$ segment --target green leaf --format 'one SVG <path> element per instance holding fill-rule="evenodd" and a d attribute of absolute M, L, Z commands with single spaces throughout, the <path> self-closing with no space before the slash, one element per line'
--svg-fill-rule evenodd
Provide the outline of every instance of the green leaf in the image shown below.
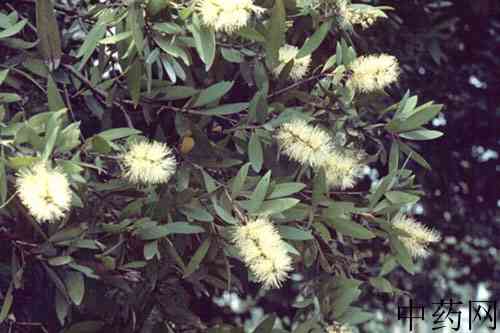
<path fill-rule="evenodd" d="M 55 271 L 44 263 L 42 261 L 42 265 L 48 274 L 47 275 L 49 278 L 54 284 L 56 288 L 63 297 L 63 299 L 67 299 L 67 294 L 65 285 Z"/>
<path fill-rule="evenodd" d="M 401 111 L 398 110 L 397 117 L 400 118 L 406 118 L 412 115 L 418 102 L 418 96 L 413 96 L 406 99 L 405 98 L 402 108 L 400 108 Z"/>
<path fill-rule="evenodd" d="M 387 128 L 389 131 L 398 133 L 411 131 L 420 127 L 428 122 L 437 116 L 440 112 L 443 106 L 441 105 L 431 105 L 416 112 L 408 118 L 404 119 L 395 118 L 390 122 L 388 123 Z"/>
<path fill-rule="evenodd" d="M 369 279 L 370 284 L 377 289 L 383 292 L 387 293 L 391 293 L 393 290 L 391 283 L 386 279 L 382 277 L 374 277 Z"/>
<path fill-rule="evenodd" d="M 261 179 L 258 183 L 248 203 L 248 212 L 251 213 L 258 211 L 265 199 L 269 185 L 271 176 L 271 171 L 269 170 Z"/>
<path fill-rule="evenodd" d="M 233 87 L 234 83 L 233 81 L 221 81 L 201 91 L 198 96 L 193 105 L 193 107 L 198 107 L 206 105 L 210 103 L 214 102 L 223 96 Z"/>
<path fill-rule="evenodd" d="M 248 108 L 248 103 L 234 103 L 232 104 L 228 104 L 220 106 L 214 108 L 201 111 L 200 112 L 199 114 L 210 116 L 225 115 L 233 114 L 238 113 Z"/>
<path fill-rule="evenodd" d="M 0 324 L 4 322 L 8 315 L 10 311 L 13 301 L 13 283 L 11 283 L 4 297 L 3 304 L 0 313 Z"/>
<path fill-rule="evenodd" d="M 299 199 L 291 198 L 280 198 L 282 199 L 277 199 L 264 201 L 262 205 L 259 210 L 258 209 L 259 214 L 267 215 L 271 215 L 283 212 L 297 205 L 300 201 Z"/>
<path fill-rule="evenodd" d="M 60 33 L 57 21 L 55 15 L 55 11 L 51 0 L 38 0 L 36 3 L 36 20 L 37 32 L 39 40 L 39 48 L 45 62 L 48 66 L 50 71 L 57 69 L 60 65 L 62 53 Z"/>
<path fill-rule="evenodd" d="M 445 133 L 443 133 L 439 131 L 423 129 L 419 129 L 413 131 L 401 133 L 400 132 L 399 136 L 406 139 L 418 141 L 432 140 L 441 137 Z"/>
<path fill-rule="evenodd" d="M 167 236 L 171 234 L 193 234 L 206 232 L 203 228 L 196 225 L 193 225 L 186 222 L 174 222 L 163 225 L 157 225 L 150 227 L 143 228 L 136 230 L 136 234 L 143 240 L 155 240 Z"/>
<path fill-rule="evenodd" d="M 337 60 L 337 59 L 336 55 L 332 55 L 325 63 L 323 67 L 322 72 L 323 73 L 327 71 L 332 68 L 336 64 Z"/>
<path fill-rule="evenodd" d="M 311 232 L 311 231 L 300 229 L 295 227 L 287 226 L 280 226 L 279 225 L 278 230 L 280 234 L 283 239 L 302 241 L 306 240 L 310 240 L 314 238 Z"/>
<path fill-rule="evenodd" d="M 343 65 L 342 52 L 342 47 L 339 41 L 337 41 L 336 48 L 336 53 L 335 55 L 337 64 L 341 65 L 342 63 Z"/>
<path fill-rule="evenodd" d="M 348 219 L 342 218 L 328 218 L 327 221 L 336 231 L 344 235 L 350 236 L 354 238 L 361 239 L 371 239 L 377 237 L 372 232 L 363 226 L 354 221 Z"/>
<path fill-rule="evenodd" d="M 232 181 L 231 188 L 231 197 L 234 199 L 238 197 L 238 195 L 243 187 L 244 184 L 248 174 L 249 166 L 250 168 L 250 163 L 245 163 L 240 169 L 237 174 Z"/>
<path fill-rule="evenodd" d="M 111 152 L 112 150 L 112 143 L 104 139 L 98 135 L 93 137 L 92 138 L 91 142 L 92 144 L 91 149 L 96 152 L 103 154 L 107 154 Z"/>
<path fill-rule="evenodd" d="M 350 306 L 338 319 L 338 321 L 343 323 L 347 323 L 351 325 L 357 325 L 361 324 L 370 320 L 374 317 L 372 313 L 363 311 L 359 308 Z"/>
<path fill-rule="evenodd" d="M 350 202 L 346 202 L 336 201 L 335 202 L 331 202 L 328 207 L 324 212 L 324 216 L 327 218 L 344 217 L 350 216 L 353 211 L 355 211 L 355 208 L 354 203 Z"/>
<path fill-rule="evenodd" d="M 277 198 L 288 196 L 295 193 L 302 191 L 306 186 L 305 184 L 296 182 L 292 182 L 288 183 L 283 183 L 275 185 L 271 193 L 268 197 L 268 199 L 272 199 Z"/>
<path fill-rule="evenodd" d="M 249 26 L 244 26 L 236 31 L 236 34 L 244 38 L 255 41 L 260 43 L 264 43 L 266 39 L 265 38 L 260 32 Z"/>
<path fill-rule="evenodd" d="M 140 6 L 139 3 L 134 1 L 128 5 L 127 26 L 129 30 L 131 30 L 135 46 L 140 55 L 143 53 L 145 43 L 144 36 L 144 23 L 143 10 Z"/>
<path fill-rule="evenodd" d="M 266 101 L 267 94 L 263 91 L 258 91 L 251 100 L 248 107 L 249 108 L 248 115 L 248 122 L 257 122 L 261 124 L 267 120 L 268 108 L 267 99 Z"/>
<path fill-rule="evenodd" d="M 127 31 L 125 32 L 119 33 L 115 35 L 102 39 L 99 43 L 105 45 L 111 44 L 115 44 L 119 42 L 127 39 L 131 37 L 132 36 L 132 32 L 131 31 Z"/>
<path fill-rule="evenodd" d="M 326 177 L 325 173 L 324 168 L 322 168 L 317 172 L 316 172 L 313 180 L 313 184 L 312 203 L 315 208 L 319 203 L 321 201 L 324 199 L 325 195 L 328 191 L 328 189 L 326 183 Z"/>
<path fill-rule="evenodd" d="M 396 113 L 395 111 L 396 118 L 399 116 L 405 107 L 407 102 L 410 97 L 410 92 L 411 91 L 407 90 L 404 95 L 400 102 L 393 105 L 382 112 L 383 114 L 387 112 L 389 112 L 390 109 L 396 108 Z"/>
<path fill-rule="evenodd" d="M 199 17 L 195 13 L 193 16 L 193 24 L 187 27 L 192 34 L 195 41 L 195 46 L 199 56 L 205 65 L 205 70 L 209 71 L 215 59 L 216 47 L 215 37 L 215 33 L 213 30 L 206 27 L 199 22 Z"/>
<path fill-rule="evenodd" d="M 49 242 L 56 243 L 73 239 L 77 238 L 85 232 L 85 230 L 79 226 L 75 227 L 69 226 L 57 232 L 51 236 L 48 240 Z"/>
<path fill-rule="evenodd" d="M 166 225 L 154 225 L 156 226 L 141 228 L 135 231 L 135 232 L 140 239 L 145 240 L 154 240 L 162 238 L 167 236 L 171 234 L 170 230 L 168 229 Z"/>
<path fill-rule="evenodd" d="M 171 86 L 166 88 L 166 96 L 162 96 L 161 99 L 169 101 L 170 100 L 174 100 L 185 99 L 193 96 L 199 92 L 200 91 L 192 87 L 186 86 Z"/>
<path fill-rule="evenodd" d="M 215 191 L 217 188 L 217 186 L 214 179 L 208 173 L 203 170 L 201 170 L 204 181 L 205 187 L 207 191 L 207 193 L 211 193 Z"/>
<path fill-rule="evenodd" d="M 12 103 L 21 101 L 21 97 L 17 94 L 11 93 L 0 93 L 0 103 Z"/>
<path fill-rule="evenodd" d="M 391 147 L 389 157 L 389 173 L 393 174 L 398 171 L 399 165 L 399 154 L 400 156 L 399 146 L 397 143 L 397 141 L 393 141 L 391 145 Z"/>
<path fill-rule="evenodd" d="M 68 316 L 70 309 L 70 305 L 66 298 L 63 295 L 59 290 L 56 290 L 55 295 L 55 308 L 57 317 L 61 325 L 65 324 L 66 317 Z"/>
<path fill-rule="evenodd" d="M 334 300 L 332 305 L 334 310 L 335 318 L 338 318 L 344 314 L 349 308 L 352 303 L 357 300 L 361 293 L 357 285 L 345 284 L 336 289 L 333 293 L 332 297 Z"/>
<path fill-rule="evenodd" d="M 263 164 L 263 151 L 261 143 L 258 135 L 254 132 L 253 132 L 250 139 L 248 147 L 248 154 L 250 162 L 254 171 L 258 173 L 261 169 Z"/>
<path fill-rule="evenodd" d="M 144 246 L 143 251 L 144 258 L 147 260 L 150 260 L 154 258 L 156 255 L 159 259 L 160 253 L 158 247 L 158 240 L 154 240 L 156 241 L 147 242 Z"/>
<path fill-rule="evenodd" d="M 71 262 L 73 262 L 73 258 L 70 256 L 57 256 L 59 257 L 54 257 L 49 259 L 48 262 L 51 266 L 60 266 L 65 265 Z"/>
<path fill-rule="evenodd" d="M 52 77 L 52 75 L 48 75 L 47 80 L 47 93 L 49 109 L 51 111 L 57 111 L 62 109 L 66 107 L 62 97 L 59 92 L 55 83 Z"/>
<path fill-rule="evenodd" d="M 184 270 L 183 278 L 187 278 L 188 277 L 198 269 L 202 261 L 205 257 L 207 254 L 210 247 L 211 242 L 211 238 L 209 237 L 202 243 L 193 256 L 187 266 L 185 272 Z"/>
<path fill-rule="evenodd" d="M 80 139 L 81 133 L 79 128 L 80 124 L 78 121 L 77 123 L 73 123 L 68 126 L 61 131 L 59 136 L 56 142 L 56 147 L 57 145 L 59 153 L 67 152 L 75 148 L 80 145 Z"/>
<path fill-rule="evenodd" d="M 42 160 L 48 160 L 52 153 L 59 134 L 61 125 L 60 126 L 61 121 L 60 119 L 63 114 L 67 111 L 64 109 L 63 110 L 55 112 L 51 114 L 47 123 L 45 132 L 46 144 L 42 156 Z"/>
<path fill-rule="evenodd" d="M 202 233 L 206 231 L 202 227 L 185 222 L 175 222 L 173 223 L 169 223 L 166 225 L 171 235 L 172 234 L 191 234 Z"/>
<path fill-rule="evenodd" d="M 0 85 L 4 82 L 8 75 L 9 71 L 9 69 L 5 69 L 5 70 L 0 71 Z"/>
<path fill-rule="evenodd" d="M 142 61 L 136 59 L 129 69 L 127 73 L 127 82 L 129 93 L 131 97 L 135 107 L 137 107 L 139 103 L 141 91 L 141 82 L 143 67 Z"/>
<path fill-rule="evenodd" d="M 371 194 L 369 198 L 369 208 L 373 208 L 388 190 L 392 187 L 396 174 L 389 174 L 383 178 L 378 185 L 376 190 L 375 193 Z"/>
<path fill-rule="evenodd" d="M 420 196 L 412 194 L 401 191 L 391 191 L 386 193 L 385 194 L 386 198 L 390 200 L 391 202 L 396 204 L 400 203 L 409 204 L 415 203 L 420 200 Z"/>
<path fill-rule="evenodd" d="M 183 31 L 182 27 L 174 23 L 170 22 L 159 22 L 161 23 L 156 23 L 153 25 L 153 29 L 157 31 L 162 32 L 168 34 L 175 34 L 182 33 Z"/>
<path fill-rule="evenodd" d="M 20 32 L 28 22 L 26 19 L 24 19 L 6 29 L 2 31 L 0 31 L 0 39 L 4 39 L 5 38 L 10 37 Z M 46 1 L 48 0 L 44 0 Z"/>
<path fill-rule="evenodd" d="M 397 265 L 396 259 L 392 256 L 388 256 L 384 261 L 381 270 L 379 274 L 379 276 L 383 276 L 391 272 Z"/>
<path fill-rule="evenodd" d="M 408 250 L 398 237 L 390 236 L 390 244 L 393 251 L 396 255 L 396 259 L 401 265 L 408 273 L 413 274 L 415 273 L 415 267 L 412 260 L 411 256 Z"/>
<path fill-rule="evenodd" d="M 267 33 L 265 46 L 266 52 L 266 61 L 271 69 L 276 67 L 279 63 L 279 50 L 281 46 L 285 43 L 286 21 L 286 13 L 284 4 L 283 0 L 276 0 L 272 11 Z"/>
<path fill-rule="evenodd" d="M 263 320 L 262 320 L 252 333 L 271 333 L 272 330 L 274 326 L 276 319 L 276 314 L 272 314 L 268 316 Z"/>
<path fill-rule="evenodd" d="M 97 135 L 108 141 L 112 141 L 115 140 L 120 139 L 134 135 L 138 135 L 142 132 L 136 129 L 125 127 L 127 128 L 115 128 L 103 131 Z"/>
<path fill-rule="evenodd" d="M 297 54 L 295 58 L 301 58 L 308 55 L 312 54 L 316 49 L 320 47 L 321 44 L 327 35 L 331 28 L 332 24 L 332 20 L 330 19 L 322 24 L 314 34 L 309 38 L 305 42 L 302 47 Z"/>
<path fill-rule="evenodd" d="M 84 296 L 85 290 L 84 277 L 82 273 L 74 271 L 70 271 L 65 274 L 64 282 L 70 298 L 74 304 L 78 306 L 82 303 Z"/>
<path fill-rule="evenodd" d="M 212 222 L 214 219 L 212 215 L 206 210 L 202 208 L 185 206 L 186 207 L 179 208 L 179 211 L 186 216 L 192 219 L 199 221 L 208 222 Z"/>
<path fill-rule="evenodd" d="M 216 213 L 221 219 L 227 223 L 232 224 L 238 224 L 238 220 L 235 218 L 228 212 L 222 207 L 214 200 L 213 201 L 213 206 Z"/>
<path fill-rule="evenodd" d="M 406 144 L 398 140 L 398 144 L 400 148 L 405 154 L 409 156 L 411 155 L 411 159 L 412 159 L 423 167 L 431 171 L 431 167 L 425 159 L 418 153 L 412 149 Z"/>
<path fill-rule="evenodd" d="M 83 44 L 82 44 L 77 53 L 77 57 L 82 58 L 82 59 L 78 67 L 79 70 L 81 70 L 92 54 L 98 45 L 99 41 L 102 39 L 105 34 L 106 30 L 106 25 L 98 23 L 93 26 L 84 40 Z"/>
<path fill-rule="evenodd" d="M 177 45 L 172 41 L 167 40 L 167 39 L 160 36 L 156 36 L 155 40 L 162 50 L 166 53 L 176 58 L 180 58 L 184 61 L 185 65 L 190 63 L 190 59 L 185 50 L 181 47 Z"/>
<path fill-rule="evenodd" d="M 4 204 L 7 199 L 7 178 L 5 168 L 5 162 L 3 158 L 1 158 L 0 161 L 0 206 Z"/>
<path fill-rule="evenodd" d="M 235 49 L 223 48 L 221 48 L 221 53 L 224 59 L 229 62 L 236 63 L 240 63 L 244 62 L 244 55 L 239 51 Z"/>

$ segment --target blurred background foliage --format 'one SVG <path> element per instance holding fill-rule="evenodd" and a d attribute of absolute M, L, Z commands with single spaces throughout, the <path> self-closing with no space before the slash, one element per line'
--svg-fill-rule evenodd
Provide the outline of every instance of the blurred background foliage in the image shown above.
<path fill-rule="evenodd" d="M 387 53 L 396 56 L 400 61 L 402 72 L 399 84 L 389 89 L 385 99 L 394 103 L 400 100 L 409 87 L 412 94 L 419 95 L 419 104 L 431 100 L 446 105 L 446 110 L 428 126 L 446 133 L 442 138 L 421 145 L 418 150 L 427 160 L 434 170 L 429 171 L 417 166 L 411 166 L 426 195 L 412 210 L 418 219 L 433 226 L 443 234 L 443 240 L 428 259 L 419 262 L 418 272 L 412 277 L 400 268 L 392 272 L 391 277 L 394 286 L 407 291 L 417 303 L 426 304 L 451 296 L 466 303 L 481 284 L 498 300 L 500 295 L 500 264 L 496 258 L 500 249 L 500 232 L 498 178 L 500 170 L 498 164 L 498 128 L 500 113 L 500 10 L 498 1 L 492 0 L 428 0 L 382 1 L 372 0 L 369 4 L 390 6 L 395 9 L 387 12 L 389 19 L 351 37 L 358 53 Z M 196 298 L 184 293 L 192 287 L 173 290 L 166 284 L 162 297 L 168 304 L 188 302 L 191 310 L 199 315 L 202 321 L 243 323 L 250 318 L 254 320 L 264 313 L 274 313 L 283 318 L 300 316 L 300 309 L 283 300 L 298 294 L 291 283 L 283 288 L 272 292 L 264 298 L 259 297 L 259 289 L 250 287 L 247 299 L 238 299 L 226 293 L 214 301 L 210 295 L 198 294 Z M 103 100 L 96 101 L 94 95 L 86 94 L 72 107 L 76 117 L 80 122 L 84 138 L 110 127 L 125 127 L 132 121 L 147 133 L 155 133 L 158 129 L 150 122 L 140 117 L 130 119 L 120 108 L 113 108 L 112 112 L 104 112 L 99 104 L 107 97 L 96 95 Z M 370 323 L 360 329 L 369 332 L 378 329 L 382 331 L 396 319 L 397 304 L 406 300 L 385 294 L 372 295 L 366 292 L 360 302 L 366 312 L 380 310 L 384 315 L 377 326 Z M 79 0 L 59 1 L 58 9 L 65 13 L 60 19 L 64 48 L 72 47 L 75 36 L 83 38 L 72 23 L 78 16 Z M 26 303 L 37 310 L 33 322 L 52 316 L 46 303 L 48 298 L 38 298 L 26 292 L 17 295 L 17 313 L 22 313 Z M 9 12 L 14 8 L 34 22 L 34 1 L 23 0 L 0 2 L 0 9 Z M 34 114 L 47 102 L 43 89 L 33 89 L 29 99 L 23 101 L 22 108 Z M 0 63 L 9 66 L 24 62 L 23 56 L 2 47 Z M 33 290 L 42 291 L 49 282 L 36 277 L 45 275 L 35 270 L 24 273 L 33 276 Z M 161 115 L 167 119 L 161 123 L 163 133 L 172 133 L 172 114 Z M 178 308 L 171 306 L 165 310 L 170 316 L 182 318 L 185 304 Z M 90 299 L 96 301 L 101 290 L 98 284 L 86 288 Z M 329 59 L 334 45 L 319 50 L 318 58 Z M 62 57 L 62 65 L 76 62 L 68 54 Z M 359 188 L 369 188 L 371 180 L 366 176 Z M 238 98 L 249 100 L 245 90 L 240 90 Z M 210 139 L 219 140 L 217 130 L 210 133 Z M 383 165 L 373 164 L 382 176 Z M 119 317 L 121 309 L 108 309 Z M 109 298 L 119 298 L 124 296 L 118 292 Z M 183 318 L 194 322 L 199 318 Z M 219 124 L 214 123 L 211 128 L 218 128 Z M 9 285 L 2 285 L 2 290 L 6 290 Z M 7 277 L 11 272 L 1 272 Z M 61 82 L 68 77 L 59 77 Z"/>
<path fill-rule="evenodd" d="M 403 274 L 399 278 L 400 284 L 410 291 L 416 303 L 428 305 L 441 299 L 451 297 L 465 304 L 475 297 L 479 288 L 486 288 L 492 300 L 499 300 L 499 269 L 498 252 L 500 248 L 500 240 L 497 236 L 500 230 L 500 199 L 498 182 L 490 180 L 498 178 L 500 170 L 498 159 L 500 104 L 500 7 L 499 2 L 490 0 L 466 1 L 379 1 L 375 3 L 393 6 L 396 10 L 392 13 L 393 23 L 372 29 L 368 38 L 380 49 L 390 49 L 389 53 L 397 56 L 404 68 L 401 85 L 410 87 L 414 93 L 425 99 L 431 99 L 446 105 L 446 112 L 432 122 L 434 126 L 447 134 L 428 145 L 421 145 L 422 152 L 433 168 L 433 172 L 417 171 L 417 176 L 425 189 L 426 195 L 417 209 L 422 220 L 432 222 L 441 232 L 444 238 L 435 254 L 425 261 L 415 276 L 410 279 Z M 395 312 L 394 302 L 387 298 L 376 306 L 392 308 Z M 397 95 L 403 92 L 396 89 L 392 92 Z"/>

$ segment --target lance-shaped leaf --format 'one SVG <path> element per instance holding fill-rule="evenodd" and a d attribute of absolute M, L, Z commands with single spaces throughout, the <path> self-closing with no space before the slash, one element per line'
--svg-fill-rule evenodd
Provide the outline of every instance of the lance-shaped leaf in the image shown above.
<path fill-rule="evenodd" d="M 60 64 L 62 54 L 61 45 L 61 39 L 53 5 L 51 0 L 38 0 L 36 3 L 36 20 L 38 36 L 40 40 L 39 47 L 40 51 L 45 62 L 51 71 L 57 69 Z"/>
<path fill-rule="evenodd" d="M 283 1 L 284 0 L 276 0 L 272 13 L 267 33 L 265 46 L 266 50 L 266 61 L 271 68 L 277 67 L 279 60 L 279 49 L 285 43 L 286 21 L 285 23 L 286 15 L 285 7 Z"/>

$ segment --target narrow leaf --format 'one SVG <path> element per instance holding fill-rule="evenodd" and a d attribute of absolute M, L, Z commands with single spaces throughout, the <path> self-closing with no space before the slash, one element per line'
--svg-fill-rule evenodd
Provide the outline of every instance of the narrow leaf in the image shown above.
<path fill-rule="evenodd" d="M 252 165 L 253 170 L 258 173 L 261 169 L 263 164 L 263 151 L 262 146 L 260 140 L 258 136 L 255 132 L 253 132 L 250 139 L 248 147 L 248 154 L 250 162 Z"/>
<path fill-rule="evenodd" d="M 310 240 L 314 238 L 311 232 L 311 231 L 299 229 L 299 228 L 288 226 L 279 226 L 278 229 L 280 234 L 282 238 L 290 240 L 297 240 L 299 241 Z"/>
<path fill-rule="evenodd" d="M 196 271 L 208 252 L 211 242 L 211 238 L 209 237 L 202 243 L 193 256 L 187 266 L 185 271 L 184 272 L 183 278 L 186 278 Z"/>
<path fill-rule="evenodd" d="M 350 236 L 354 238 L 361 239 L 371 239 L 376 236 L 369 230 L 363 226 L 354 221 L 348 219 L 342 218 L 330 218 L 326 220 L 335 230 L 344 235 Z"/>
<path fill-rule="evenodd" d="M 84 295 L 85 290 L 84 277 L 82 273 L 74 271 L 70 271 L 65 274 L 64 281 L 70 298 L 74 304 L 78 306 L 82 303 Z"/>
<path fill-rule="evenodd" d="M 301 58 L 308 55 L 312 54 L 316 49 L 320 47 L 321 44 L 327 35 L 331 28 L 332 24 L 332 20 L 328 20 L 320 26 L 318 30 L 309 38 L 307 39 L 302 47 L 296 56 L 296 58 Z"/>
<path fill-rule="evenodd" d="M 271 14 L 271 18 L 269 24 L 268 33 L 267 31 L 265 50 L 266 48 L 266 61 L 271 69 L 277 66 L 279 62 L 279 49 L 285 42 L 286 23 L 285 21 L 286 17 L 286 13 L 284 4 L 283 0 L 276 0 L 273 8 Z"/>
<path fill-rule="evenodd" d="M 213 102 L 217 100 L 223 96 L 233 87 L 234 83 L 233 81 L 222 81 L 209 87 L 201 91 L 198 97 L 192 107 L 198 107 L 206 105 Z"/>
<path fill-rule="evenodd" d="M 270 169 L 261 179 L 257 185 L 248 203 L 248 211 L 251 213 L 258 211 L 265 199 L 269 185 L 270 181 L 271 173 Z"/>
<path fill-rule="evenodd" d="M 36 20 L 38 37 L 40 38 L 39 47 L 40 51 L 45 62 L 48 66 L 50 71 L 57 69 L 60 64 L 62 54 L 60 33 L 57 21 L 55 15 L 55 11 L 51 0 L 36 0 Z"/>

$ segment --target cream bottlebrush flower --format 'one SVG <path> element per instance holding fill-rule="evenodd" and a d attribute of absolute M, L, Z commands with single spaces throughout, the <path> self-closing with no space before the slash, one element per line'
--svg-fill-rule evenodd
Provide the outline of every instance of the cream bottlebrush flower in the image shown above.
<path fill-rule="evenodd" d="M 282 239 L 274 225 L 265 216 L 249 221 L 246 225 L 242 225 L 235 228 L 233 236 L 233 241 L 238 249 L 241 256 L 246 265 L 256 277 L 257 281 L 262 283 L 267 287 L 279 288 L 283 281 L 287 279 L 289 273 L 292 269 L 292 260 L 287 251 L 286 244 Z"/>
<path fill-rule="evenodd" d="M 329 333 L 352 333 L 352 329 L 348 326 L 346 325 L 342 325 L 338 323 L 333 323 L 333 324 L 327 327 L 326 332 Z"/>
<path fill-rule="evenodd" d="M 358 158 L 352 153 L 333 151 L 328 157 L 323 166 L 325 170 L 326 181 L 329 186 L 333 188 L 337 188 L 343 190 L 351 188 L 355 186 L 363 167 Z"/>
<path fill-rule="evenodd" d="M 425 257 L 429 254 L 427 246 L 431 243 L 438 242 L 441 238 L 439 232 L 415 221 L 414 219 L 403 214 L 399 213 L 393 219 L 392 223 L 394 227 L 405 232 L 409 236 L 403 235 L 398 236 L 401 241 L 406 247 L 413 258 L 421 257 Z"/>
<path fill-rule="evenodd" d="M 295 46 L 287 44 L 280 48 L 279 53 L 279 60 L 280 64 L 274 69 L 275 76 L 279 76 L 280 72 L 282 71 L 286 64 L 292 60 L 294 61 L 293 65 L 290 71 L 290 75 L 291 79 L 296 81 L 301 79 L 307 74 L 311 60 L 311 56 L 309 55 L 300 58 L 296 58 L 297 53 L 298 55 L 299 49 Z"/>
<path fill-rule="evenodd" d="M 379 9 L 369 6 L 364 5 L 363 7 L 359 7 L 355 5 L 352 5 L 347 7 L 343 14 L 345 19 L 352 25 L 361 25 L 362 28 L 365 29 L 369 27 L 375 23 L 379 18 L 385 18 L 387 17 L 383 11 Z"/>
<path fill-rule="evenodd" d="M 127 152 L 123 154 L 122 159 L 125 170 L 125 176 L 130 182 L 138 184 L 155 184 L 166 183 L 172 176 L 175 172 L 176 168 L 176 161 L 172 151 L 168 146 L 162 143 L 153 141 L 153 142 L 142 141 L 131 144 Z"/>
<path fill-rule="evenodd" d="M 322 14 L 326 15 L 330 15 L 335 12 L 341 15 L 348 6 L 347 0 L 296 0 L 297 7 L 307 10 L 319 10 Z"/>
<path fill-rule="evenodd" d="M 313 167 L 318 167 L 323 165 L 326 159 L 331 152 L 332 148 L 331 136 L 328 133 L 316 126 L 309 125 L 306 121 L 300 119 L 285 123 L 277 130 L 276 138 L 283 154 L 287 155 L 291 159 L 303 164 Z"/>
<path fill-rule="evenodd" d="M 400 71 L 397 59 L 393 56 L 385 54 L 381 54 L 379 55 L 374 55 L 362 56 L 353 61 L 350 65 L 350 69 L 352 70 L 352 75 L 348 82 L 355 90 L 362 92 L 370 92 L 383 89 L 385 87 L 397 81 Z"/>
<path fill-rule="evenodd" d="M 247 25 L 249 20 L 253 14 L 261 14 L 264 10 L 264 8 L 254 5 L 252 0 L 198 0 L 197 3 L 196 8 L 202 20 L 205 25 L 213 28 L 217 31 L 222 31 L 227 33 L 231 33 Z"/>
<path fill-rule="evenodd" d="M 22 204 L 27 207 L 31 215 L 39 222 L 54 222 L 63 217 L 70 208 L 72 194 L 69 182 L 65 175 L 58 169 L 51 169 L 46 162 L 41 162 L 34 165 L 33 168 L 21 170 L 17 176 L 16 185 Z"/>

